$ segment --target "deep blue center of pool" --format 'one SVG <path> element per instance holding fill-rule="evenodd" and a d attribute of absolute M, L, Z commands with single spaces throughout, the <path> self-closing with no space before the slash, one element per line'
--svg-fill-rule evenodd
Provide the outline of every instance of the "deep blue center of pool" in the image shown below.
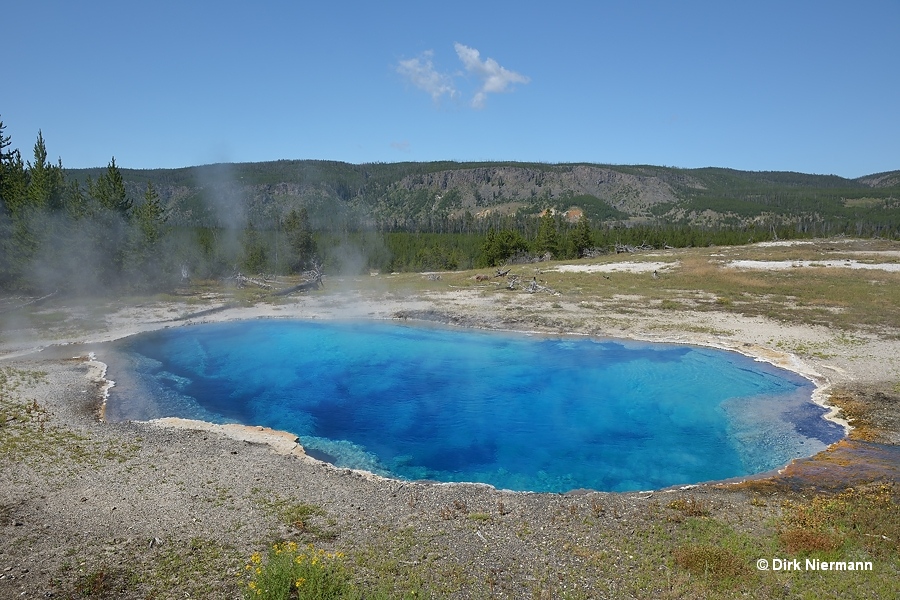
<path fill-rule="evenodd" d="M 400 478 L 487 483 L 503 489 L 562 492 L 580 488 L 609 491 L 648 489 L 735 477 L 772 470 L 799 456 L 809 456 L 843 436 L 841 428 L 821 418 L 824 411 L 810 401 L 813 386 L 803 377 L 734 353 L 693 346 L 507 334 L 376 322 L 355 323 L 260 320 L 176 328 L 135 336 L 121 343 L 127 371 L 136 374 L 114 389 L 106 413 L 110 420 L 137 420 L 168 416 L 266 426 L 295 433 L 308 451 L 335 464 Z"/>

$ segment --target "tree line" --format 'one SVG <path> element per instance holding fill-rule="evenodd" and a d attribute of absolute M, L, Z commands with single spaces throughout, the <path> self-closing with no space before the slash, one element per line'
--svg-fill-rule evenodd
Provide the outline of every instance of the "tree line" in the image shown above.
<path fill-rule="evenodd" d="M 137 203 L 126 193 L 124 181 L 113 157 L 103 173 L 95 179 L 89 177 L 84 183 L 66 180 L 61 159 L 54 164 L 49 161 L 47 147 L 42 132 L 38 132 L 31 160 L 23 160 L 20 151 L 12 148 L 10 136 L 5 134 L 5 125 L 0 121 L 0 277 L 3 288 L 9 290 L 51 291 L 59 289 L 73 289 L 86 292 L 102 287 L 120 289 L 124 287 L 142 288 L 155 286 L 164 270 L 158 267 L 164 239 L 165 215 L 155 189 L 149 182 L 142 198 Z"/>
<path fill-rule="evenodd" d="M 253 221 L 239 201 L 236 216 L 225 224 L 212 213 L 208 221 L 172 222 L 156 188 L 152 170 L 137 187 L 133 174 L 127 183 L 113 156 L 105 169 L 80 170 L 84 181 L 67 175 L 60 158 L 52 164 L 42 132 L 38 132 L 30 159 L 24 161 L 0 122 L 0 289 L 44 294 L 59 290 L 81 293 L 141 293 L 169 289 L 190 278 L 214 279 L 236 274 L 299 274 L 319 264 L 329 273 L 360 273 L 368 270 L 391 271 L 450 270 L 493 267 L 510 262 L 546 258 L 573 259 L 622 246 L 678 247 L 745 244 L 764 240 L 837 235 L 897 237 L 900 233 L 900 207 L 891 190 L 852 190 L 867 197 L 856 203 L 848 202 L 847 180 L 835 178 L 835 190 L 819 197 L 818 213 L 810 213 L 807 192 L 795 192 L 806 180 L 777 173 L 761 197 L 751 197 L 745 175 L 725 171 L 708 174 L 722 193 L 692 192 L 685 200 L 686 209 L 719 208 L 732 215 L 708 226 L 668 221 L 660 214 L 638 225 L 627 221 L 628 216 L 588 197 L 565 197 L 554 205 L 549 200 L 538 218 L 533 208 L 476 218 L 470 212 L 453 212 L 458 200 L 451 191 L 443 195 L 444 212 L 374 221 L 341 205 L 319 205 L 314 216 L 306 206 L 284 205 Z M 417 169 L 426 174 L 455 165 L 440 163 L 357 166 L 349 172 L 343 163 L 278 161 L 276 179 L 268 170 L 254 171 L 254 165 L 243 165 L 241 173 L 261 181 L 279 181 L 298 168 L 324 185 L 338 186 L 341 198 L 352 196 L 367 177 L 386 189 L 391 176 Z M 761 217 L 759 206 L 777 202 L 791 203 L 792 212 Z M 564 218 L 563 208 L 582 204 L 586 213 L 574 222 Z M 428 203 L 411 193 L 408 205 Z M 209 210 L 198 197 L 197 210 Z M 187 170 L 176 170 L 177 177 L 188 177 Z"/>
<path fill-rule="evenodd" d="M 257 230 L 250 221 L 239 231 L 226 231 L 213 228 L 172 226 L 168 222 L 168 215 L 152 182 L 148 180 L 141 196 L 132 197 L 114 157 L 96 177 L 88 176 L 84 182 L 66 177 L 61 158 L 51 164 L 43 132 L 38 132 L 31 159 L 23 160 L 20 150 L 13 148 L 4 123 L 0 119 L 0 290 L 34 293 L 70 292 L 80 294 L 153 292 L 171 288 L 191 277 L 221 277 L 242 269 L 253 273 L 277 269 L 282 273 L 297 273 L 309 269 L 317 259 L 316 242 L 306 209 L 292 209 L 278 221 L 282 231 L 274 246 L 268 240 L 268 232 Z"/>

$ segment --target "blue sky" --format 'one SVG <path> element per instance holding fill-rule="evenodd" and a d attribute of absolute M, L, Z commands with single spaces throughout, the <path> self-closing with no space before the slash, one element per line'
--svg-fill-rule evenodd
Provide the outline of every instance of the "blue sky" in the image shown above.
<path fill-rule="evenodd" d="M 7 0 L 2 10 L 5 49 L 15 49 L 0 72 L 0 115 L 13 142 L 28 160 L 40 128 L 52 158 L 71 168 L 105 166 L 112 156 L 122 168 L 152 168 L 283 159 L 327 159 L 354 163 L 445 160 L 497 160 L 667 165 L 687 168 L 717 166 L 748 170 L 785 170 L 855 177 L 900 168 L 900 8 L 899 0 L 742 2 L 489 2 L 206 2 L 27 2 Z"/>

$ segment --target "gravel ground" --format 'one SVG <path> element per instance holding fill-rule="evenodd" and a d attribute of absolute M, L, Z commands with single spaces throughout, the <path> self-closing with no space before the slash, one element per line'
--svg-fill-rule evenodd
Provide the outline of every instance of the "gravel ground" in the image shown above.
<path fill-rule="evenodd" d="M 165 562 L 199 560 L 204 549 L 225 549 L 221 564 L 228 565 L 221 581 L 200 585 L 175 577 L 173 596 L 234 597 L 228 576 L 240 572 L 241 560 L 270 540 L 298 536 L 326 547 L 351 548 L 364 553 L 394 552 L 416 573 L 416 563 L 440 567 L 417 574 L 446 589 L 493 586 L 511 597 L 530 597 L 536 589 L 617 589 L 619 575 L 638 565 L 633 558 L 639 547 L 630 536 L 666 514 L 676 518 L 679 512 L 664 508 L 676 497 L 700 498 L 713 515 L 763 529 L 777 505 L 751 506 L 752 492 L 725 491 L 708 487 L 680 491 L 632 494 L 575 493 L 565 495 L 509 493 L 483 486 L 398 482 L 335 468 L 308 457 L 278 454 L 265 444 L 243 442 L 215 433 L 166 429 L 146 424 L 108 424 L 97 421 L 99 384 L 87 382 L 88 364 L 82 361 L 18 361 L 15 368 L 46 371 L 46 379 L 21 394 L 38 400 L 45 413 L 43 432 L 35 421 L 28 427 L 42 443 L 57 444 L 55 451 L 29 451 L 3 460 L 3 487 L 0 493 L 0 575 L 0 597 L 80 597 L 92 575 L 102 573 L 112 597 L 146 597 L 147 584 L 130 583 L 138 570 L 165 571 Z M 272 504 L 312 505 L 322 510 L 301 527 L 281 522 Z M 603 569 L 585 568 L 599 560 Z M 596 578 L 606 572 L 609 581 Z"/>
<path fill-rule="evenodd" d="M 294 539 L 349 553 L 360 586 L 393 580 L 402 590 L 423 589 L 440 598 L 547 598 L 692 597 L 697 590 L 688 573 L 671 567 L 671 546 L 691 540 L 714 545 L 720 535 L 772 536 L 786 500 L 801 498 L 815 487 L 815 480 L 763 478 L 767 485 L 700 485 L 677 490 L 618 494 L 590 492 L 535 494 L 499 491 L 487 486 L 396 481 L 333 467 L 301 454 L 277 452 L 270 445 L 210 431 L 165 428 L 145 423 L 107 423 L 100 420 L 104 383 L 88 359 L 63 359 L 45 352 L 0 361 L 7 376 L 0 427 L 0 598 L 241 598 L 237 582 L 248 556 L 279 539 Z M 767 340 L 772 334 L 732 319 L 735 339 Z M 897 417 L 896 395 L 878 405 L 891 425 Z M 839 357 L 832 360 L 842 373 L 863 362 Z M 473 324 L 472 312 L 457 308 L 451 321 Z M 129 332 L 146 327 L 131 316 Z M 20 374 L 34 370 L 44 374 L 33 378 Z M 419 303 L 398 307 L 419 310 Z M 397 311 L 392 304 L 377 310 Z"/>

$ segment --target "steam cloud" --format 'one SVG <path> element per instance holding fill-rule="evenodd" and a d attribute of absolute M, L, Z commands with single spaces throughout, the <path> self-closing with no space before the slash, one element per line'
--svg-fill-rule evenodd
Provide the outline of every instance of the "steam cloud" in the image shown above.
<path fill-rule="evenodd" d="M 482 60 L 479 51 L 457 42 L 454 46 L 458 57 L 463 64 L 465 71 L 479 79 L 479 86 L 470 102 L 471 107 L 478 109 L 484 108 L 488 94 L 511 92 L 513 85 L 518 83 L 525 84 L 531 81 L 529 77 L 502 67 L 496 60 L 489 58 Z M 460 94 L 454 83 L 454 76 L 437 70 L 433 62 L 433 51 L 429 50 L 414 58 L 400 61 L 397 67 L 397 72 L 413 85 L 431 95 L 436 103 L 445 95 L 452 99 L 458 98 Z"/>

